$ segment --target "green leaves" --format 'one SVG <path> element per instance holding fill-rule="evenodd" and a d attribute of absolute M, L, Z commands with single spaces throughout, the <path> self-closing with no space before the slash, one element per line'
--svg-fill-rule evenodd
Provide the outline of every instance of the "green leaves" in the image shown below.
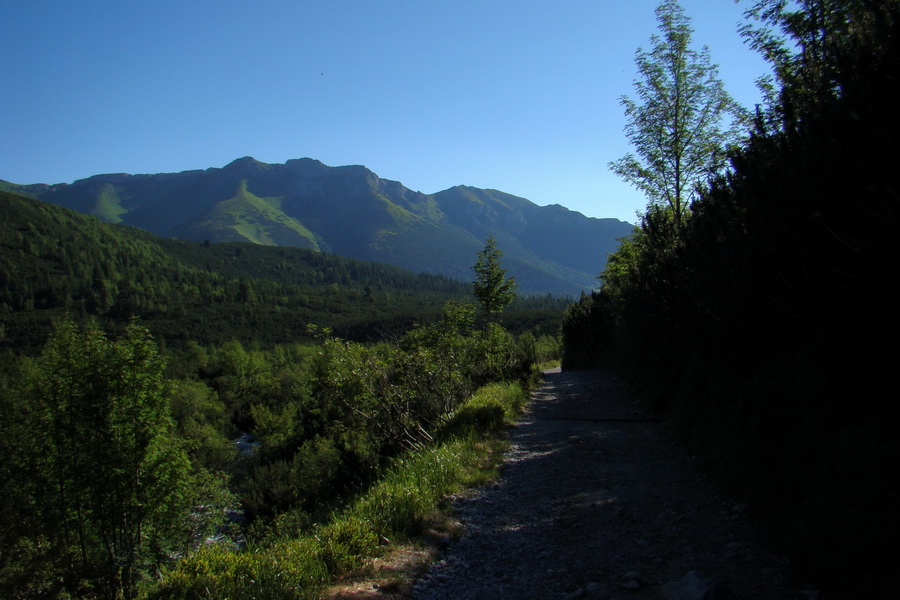
<path fill-rule="evenodd" d="M 730 98 L 718 76 L 718 67 L 711 62 L 710 50 L 705 46 L 699 51 L 691 48 L 691 22 L 676 0 L 665 0 L 656 10 L 661 35 L 651 36 L 651 50 L 638 49 L 635 58 L 639 76 L 634 83 L 637 101 L 625 96 L 621 98 L 627 120 L 625 133 L 636 152 L 609 164 L 611 170 L 645 194 L 650 206 L 666 206 L 673 212 L 676 223 L 680 224 L 689 204 L 694 189 L 723 167 L 727 150 L 737 142 L 740 126 L 748 121 L 745 112 Z"/>
<path fill-rule="evenodd" d="M 760 114 L 755 134 L 732 159 L 732 171 L 716 179 L 692 206 L 690 218 L 676 228 L 670 215 L 649 211 L 640 230 L 606 263 L 603 292 L 583 299 L 569 311 L 564 328 L 568 366 L 595 365 L 598 358 L 631 377 L 639 392 L 660 408 L 670 408 L 681 438 L 731 487 L 746 496 L 808 572 L 836 597 L 876 598 L 894 594 L 889 547 L 898 532 L 894 497 L 884 492 L 900 471 L 900 451 L 896 443 L 896 405 L 883 399 L 894 382 L 895 358 L 883 349 L 896 344 L 897 314 L 893 282 L 897 281 L 896 237 L 900 217 L 896 181 L 900 47 L 897 43 L 900 1 L 865 2 L 837 0 L 759 0 L 748 14 L 759 19 L 762 30 L 744 29 L 752 44 L 772 62 L 780 85 L 773 109 Z"/>
<path fill-rule="evenodd" d="M 505 269 L 500 266 L 500 259 L 503 253 L 497 248 L 493 235 L 489 235 L 483 250 L 477 253 L 478 258 L 473 268 L 475 275 L 473 283 L 475 297 L 486 315 L 490 316 L 501 312 L 516 298 L 516 286 L 514 278 L 507 278 Z"/>
<path fill-rule="evenodd" d="M 168 405 L 169 386 L 163 376 L 165 362 L 147 331 L 132 323 L 119 340 L 108 340 L 93 323 L 82 330 L 69 319 L 58 321 L 47 345 L 21 383 L 20 434 L 31 443 L 14 450 L 12 480 L 33 491 L 9 518 L 28 518 L 36 531 L 25 533 L 25 538 L 43 534 L 50 540 L 37 563 L 65 558 L 67 587 L 85 575 L 104 583 L 104 594 L 133 597 L 141 574 L 167 555 L 183 551 L 225 514 L 220 501 L 227 499 L 222 484 L 198 486 L 208 492 L 220 490 L 203 499 L 203 504 L 221 508 L 202 514 L 192 511 L 199 502 L 194 492 L 196 479 L 182 441 L 174 433 Z"/>

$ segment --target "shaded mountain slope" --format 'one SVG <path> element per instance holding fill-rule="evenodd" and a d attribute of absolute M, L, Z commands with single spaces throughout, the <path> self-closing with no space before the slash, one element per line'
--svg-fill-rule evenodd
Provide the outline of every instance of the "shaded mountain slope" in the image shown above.
<path fill-rule="evenodd" d="M 0 350 L 37 351 L 46 340 L 53 318 L 66 314 L 76 318 L 96 318 L 108 330 L 120 330 L 134 315 L 171 348 L 193 341 L 206 345 L 234 339 L 263 346 L 308 339 L 307 324 L 332 328 L 341 337 L 362 341 L 397 337 L 413 325 L 436 319 L 447 300 L 472 301 L 471 285 L 442 275 L 414 272 L 392 265 L 358 260 L 308 249 L 235 242 L 209 244 L 159 237 L 138 228 L 104 223 L 94 217 L 0 190 Z M 503 315 L 502 324 L 514 333 L 556 334 L 567 299 L 534 296 L 519 298 Z"/>
<path fill-rule="evenodd" d="M 244 243 L 203 244 L 159 237 L 138 228 L 105 224 L 94 218 L 36 200 L 0 191 L 0 350 L 35 351 L 45 342 L 53 318 L 63 315 L 98 318 L 105 328 L 117 329 L 135 315 L 170 346 L 179 346 L 190 340 L 203 344 L 218 343 L 231 339 L 267 345 L 305 339 L 307 324 L 331 327 L 337 334 L 354 339 L 378 339 L 407 330 L 414 323 L 433 319 L 448 298 L 468 299 L 471 295 L 470 285 L 434 274 L 417 274 L 395 266 L 361 261 L 300 248 L 282 248 Z"/>
<path fill-rule="evenodd" d="M 592 219 L 557 205 L 541 207 L 527 200 L 497 191 L 460 186 L 430 195 L 408 189 L 399 182 L 384 179 L 362 166 L 329 167 L 314 159 L 294 159 L 282 164 L 266 164 L 246 156 L 220 168 L 172 173 L 141 175 L 115 174 L 98 175 L 69 184 L 18 185 L 0 181 L 0 187 L 95 216 L 106 222 L 132 225 L 161 236 L 197 241 L 245 241 L 262 245 L 291 246 L 335 253 L 342 256 L 397 265 L 419 272 L 431 272 L 465 280 L 471 278 L 471 265 L 489 233 L 493 233 L 505 255 L 504 262 L 524 292 L 575 294 L 596 284 L 595 276 L 619 238 L 631 232 L 631 225 L 615 219 Z"/>

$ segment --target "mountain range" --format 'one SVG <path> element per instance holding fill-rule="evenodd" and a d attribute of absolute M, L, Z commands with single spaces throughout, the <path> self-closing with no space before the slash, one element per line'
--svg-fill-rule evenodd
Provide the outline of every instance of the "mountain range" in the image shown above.
<path fill-rule="evenodd" d="M 431 195 L 411 190 L 396 181 L 381 178 L 363 166 L 331 167 L 311 158 L 289 160 L 283 164 L 267 164 L 246 156 L 220 168 L 156 174 L 101 174 L 67 184 L 18 185 L 0 180 L 0 188 L 95 216 L 105 222 L 132 225 L 163 237 L 210 242 L 250 242 L 255 244 L 306 248 L 353 258 L 397 265 L 418 272 L 435 273 L 470 281 L 475 257 L 490 233 L 494 235 L 505 266 L 525 293 L 576 294 L 597 285 L 596 275 L 602 270 L 607 256 L 634 227 L 617 219 L 590 218 L 559 205 L 539 206 L 529 200 L 494 190 L 457 186 Z"/>

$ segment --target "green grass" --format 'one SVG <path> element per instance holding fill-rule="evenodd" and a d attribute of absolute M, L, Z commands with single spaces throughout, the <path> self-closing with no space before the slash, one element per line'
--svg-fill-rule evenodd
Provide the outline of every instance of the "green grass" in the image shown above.
<path fill-rule="evenodd" d="M 121 206 L 121 200 L 113 184 L 105 184 L 98 195 L 95 209 L 92 214 L 105 221 L 111 223 L 118 223 L 122 222 L 121 215 L 129 212 Z"/>
<path fill-rule="evenodd" d="M 247 180 L 242 180 L 239 188 L 233 197 L 217 203 L 211 212 L 200 225 L 204 228 L 216 231 L 224 235 L 230 230 L 236 235 L 236 239 L 262 245 L 278 245 L 283 244 L 318 249 L 315 235 L 301 223 L 280 211 L 280 197 L 260 198 L 247 190 Z"/>
<path fill-rule="evenodd" d="M 506 443 L 500 434 L 503 428 L 520 414 L 528 398 L 520 384 L 491 384 L 479 390 L 457 410 L 437 437 L 441 441 L 430 447 L 403 455 L 393 461 L 381 479 L 344 509 L 305 535 L 278 540 L 265 547 L 237 551 L 225 546 L 209 546 L 181 561 L 148 596 L 155 599 L 271 599 L 300 600 L 314 598 L 327 586 L 342 575 L 361 567 L 367 559 L 383 554 L 395 544 L 419 536 L 442 508 L 448 496 L 465 488 L 480 485 L 494 478 Z"/>

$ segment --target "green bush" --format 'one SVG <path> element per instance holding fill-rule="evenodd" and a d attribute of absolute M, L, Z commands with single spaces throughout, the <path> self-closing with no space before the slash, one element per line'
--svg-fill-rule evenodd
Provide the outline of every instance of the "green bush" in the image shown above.
<path fill-rule="evenodd" d="M 899 88 L 895 74 L 900 55 L 896 36 L 900 2 L 816 2 L 760 2 L 752 12 L 762 22 L 745 30 L 753 45 L 765 51 L 780 78 L 769 108 L 758 111 L 755 132 L 731 158 L 730 169 L 699 191 L 683 221 L 659 209 L 648 210 L 636 231 L 606 262 L 601 293 L 583 297 L 566 314 L 564 367 L 595 366 L 599 360 L 619 370 L 656 408 L 669 410 L 692 450 L 770 523 L 773 536 L 792 552 L 795 565 L 836 597 L 882 598 L 895 595 L 892 546 L 900 531 L 894 497 L 886 491 L 900 473 L 900 451 L 893 428 L 896 410 L 883 391 L 892 389 L 895 358 L 883 350 L 896 344 L 896 297 L 888 291 L 900 272 L 895 255 L 898 214 L 896 178 Z"/>
<path fill-rule="evenodd" d="M 167 574 L 150 599 L 271 598 L 297 600 L 314 597 L 331 580 L 362 565 L 364 560 L 382 553 L 386 546 L 419 534 L 440 508 L 444 498 L 466 486 L 482 483 L 495 474 L 491 445 L 485 443 L 485 434 L 496 431 L 497 423 L 493 420 L 484 427 L 477 421 L 467 424 L 465 434 L 458 431 L 443 442 L 414 452 L 408 452 L 392 460 L 380 479 L 342 511 L 334 514 L 331 520 L 294 539 L 280 539 L 265 547 L 241 552 L 220 546 L 208 547 L 188 557 Z M 510 421 L 524 405 L 526 398 L 520 384 L 491 384 L 481 389 L 461 407 L 459 413 L 488 409 L 501 416 L 501 421 Z"/>
<path fill-rule="evenodd" d="M 155 600 L 196 600 L 205 599 L 228 600 L 263 599 L 282 600 L 302 600 L 314 598 L 328 578 L 328 571 L 315 546 L 306 540 L 278 548 L 279 552 L 268 550 L 247 550 L 239 553 L 221 546 L 210 546 L 195 553 L 183 560 L 174 571 L 168 573 L 162 585 L 148 596 Z"/>
<path fill-rule="evenodd" d="M 481 388 L 465 403 L 455 411 L 439 434 L 442 439 L 444 439 L 469 432 L 476 432 L 482 435 L 495 433 L 518 416 L 525 404 L 527 398 L 520 382 L 511 384 L 490 384 Z"/>

